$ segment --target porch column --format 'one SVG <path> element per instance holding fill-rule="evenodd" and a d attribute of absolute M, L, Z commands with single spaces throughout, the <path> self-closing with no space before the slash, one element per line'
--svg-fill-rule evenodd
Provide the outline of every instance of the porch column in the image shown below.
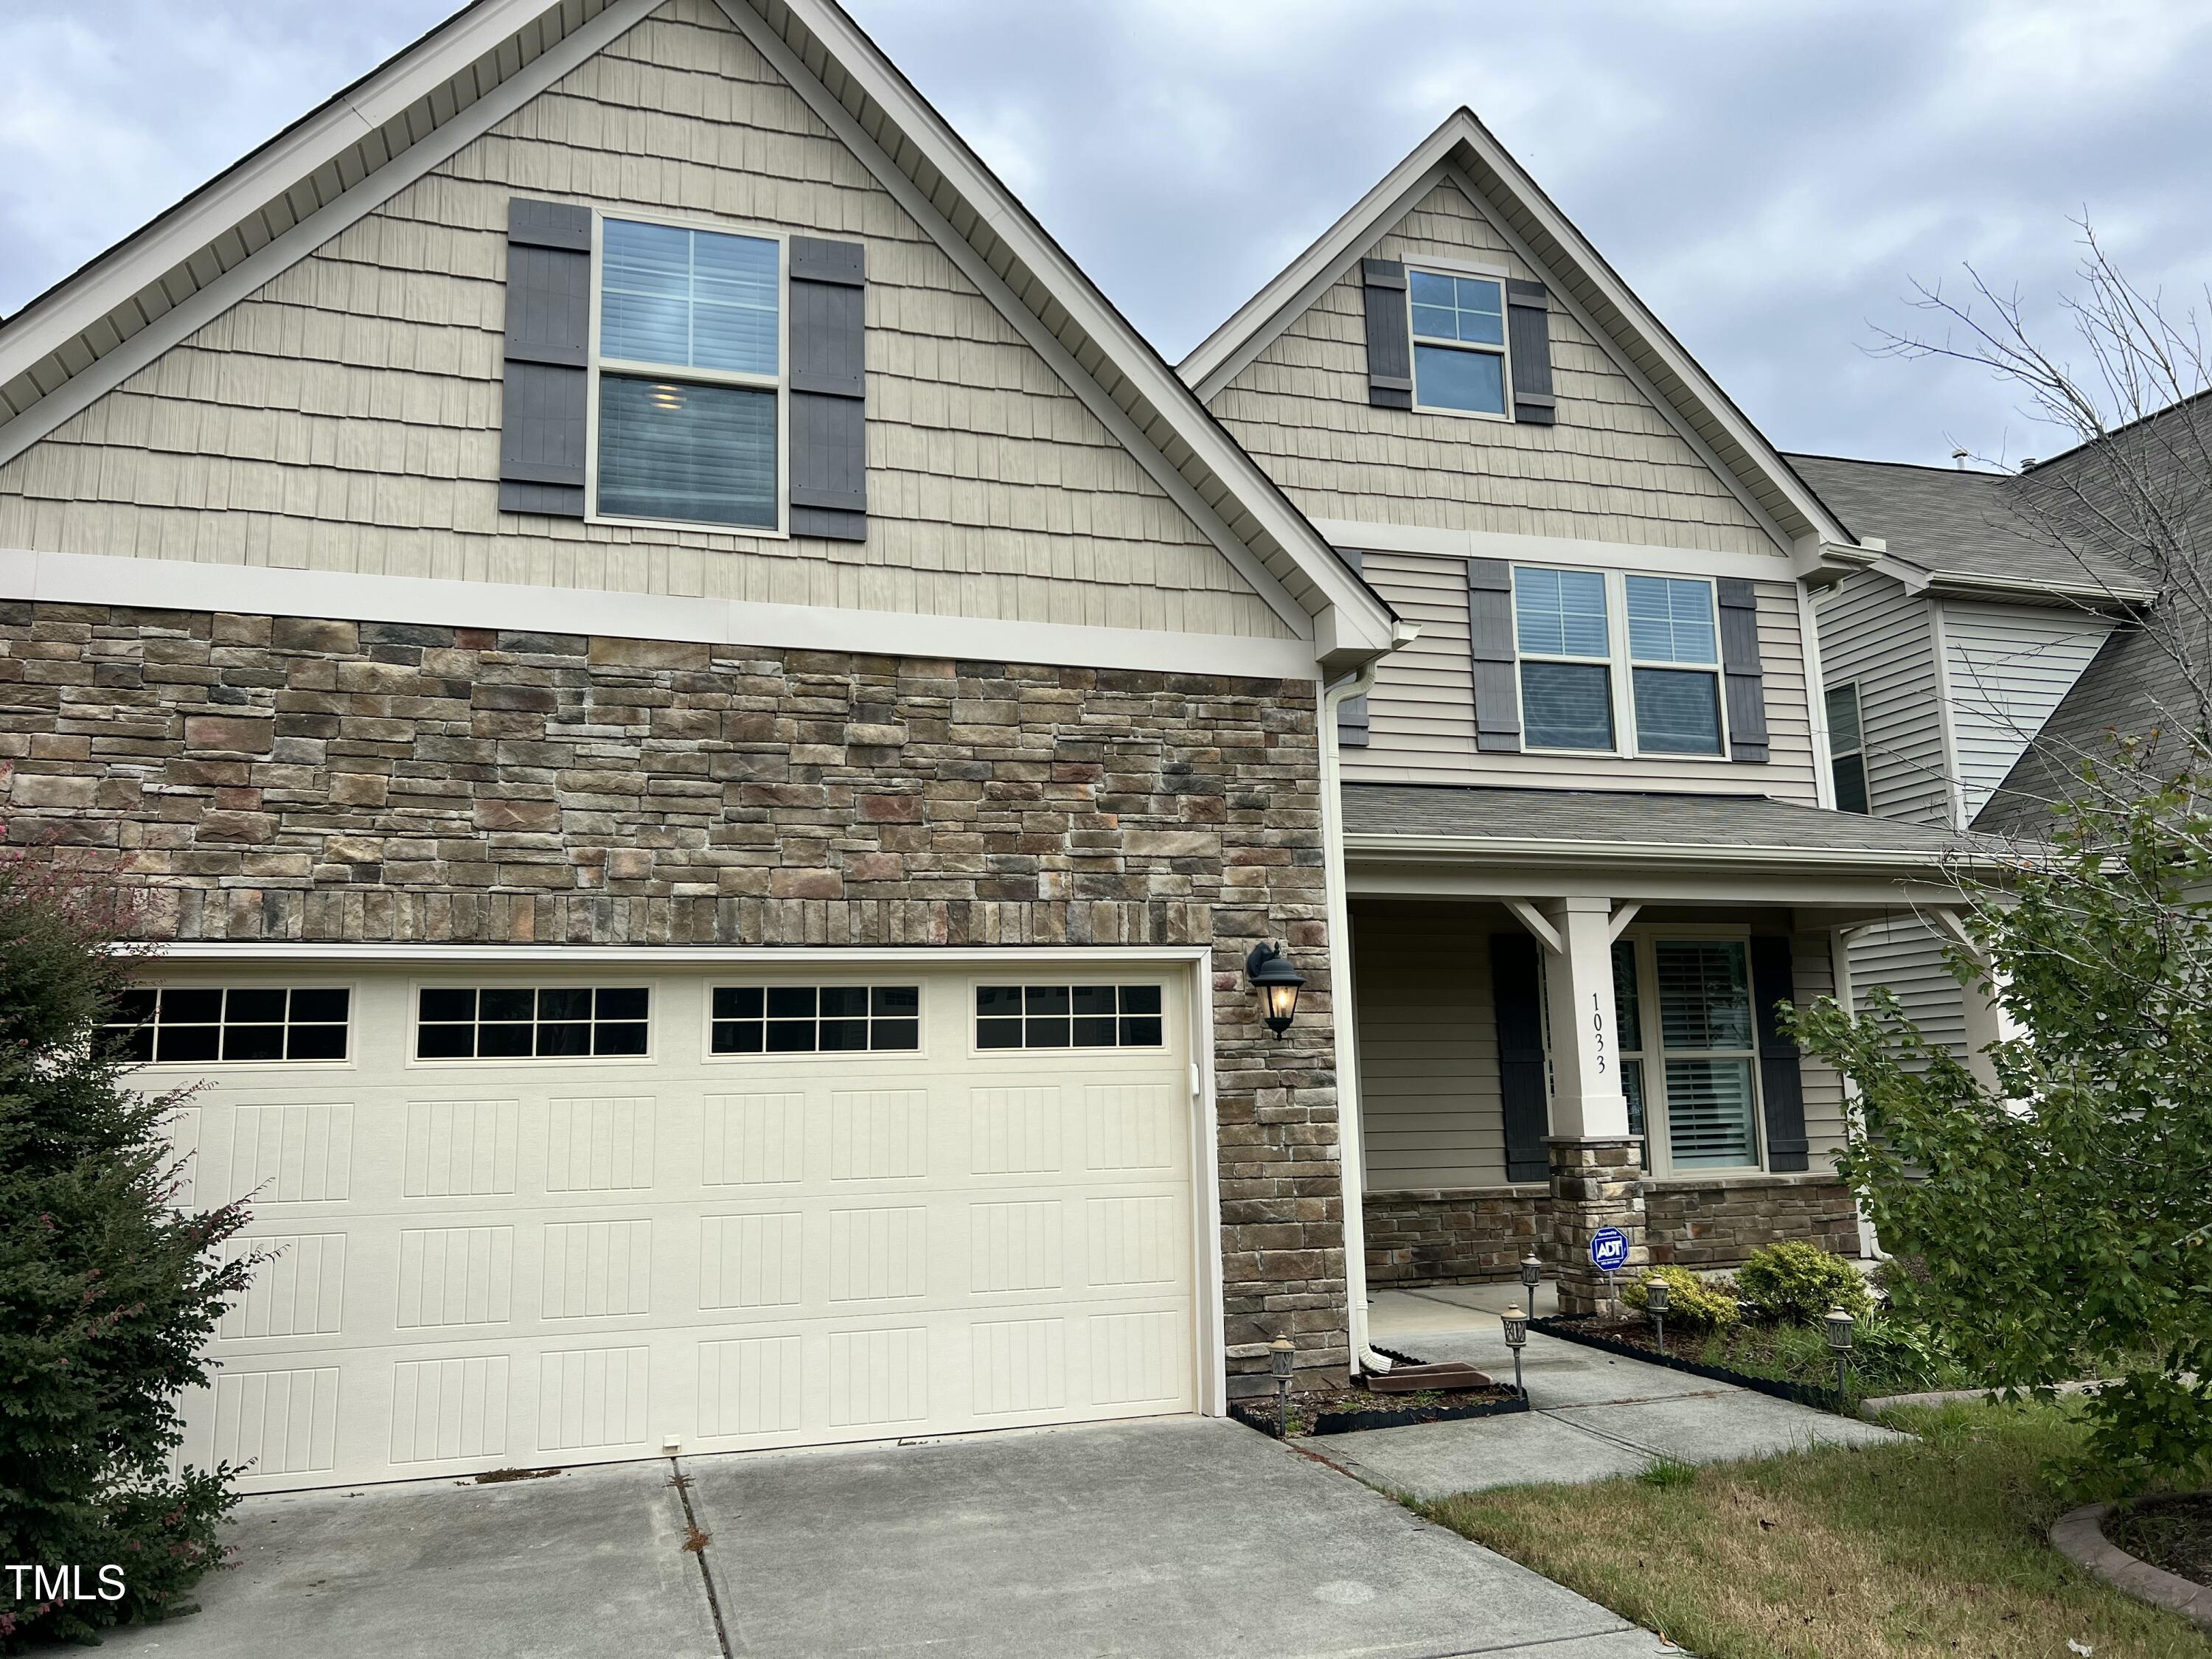
<path fill-rule="evenodd" d="M 1615 927 L 1613 902 L 1601 896 L 1557 900 L 1534 918 L 1522 904 L 1513 907 L 1545 946 L 1552 1087 L 1548 1153 L 1550 1251 L 1562 1315 L 1595 1313 L 1606 1304 L 1605 1277 L 1590 1262 L 1589 1242 L 1604 1227 L 1619 1228 L 1630 1240 L 1627 1275 L 1648 1264 L 1640 1147 L 1629 1131 L 1626 1103 L 1620 1081 L 1612 951 Z"/>

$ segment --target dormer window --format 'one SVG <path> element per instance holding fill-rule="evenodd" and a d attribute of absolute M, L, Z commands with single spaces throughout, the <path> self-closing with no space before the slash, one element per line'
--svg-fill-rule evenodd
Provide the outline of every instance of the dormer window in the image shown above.
<path fill-rule="evenodd" d="M 1414 406 L 1502 418 L 1509 418 L 1504 283 L 1501 278 L 1457 275 L 1409 268 L 1407 276 L 1411 315 Z"/>

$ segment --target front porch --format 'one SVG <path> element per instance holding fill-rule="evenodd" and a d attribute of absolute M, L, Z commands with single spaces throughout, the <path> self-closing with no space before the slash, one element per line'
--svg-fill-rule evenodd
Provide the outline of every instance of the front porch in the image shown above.
<path fill-rule="evenodd" d="M 1632 1238 L 1631 1262 L 1728 1267 L 1764 1244 L 1793 1237 L 1855 1256 L 1873 1245 L 1834 1164 L 1849 1110 L 1842 1078 L 1789 1042 L 1776 1006 L 1850 994 L 1848 941 L 1854 930 L 1898 915 L 1934 914 L 1959 905 L 1955 837 L 1923 828 L 1751 799 L 1353 785 L 1346 789 L 1362 1229 L 1369 1291 L 1507 1279 L 1533 1251 L 1572 1311 L 1600 1292 L 1586 1250 L 1596 1228 L 1617 1225 Z"/>

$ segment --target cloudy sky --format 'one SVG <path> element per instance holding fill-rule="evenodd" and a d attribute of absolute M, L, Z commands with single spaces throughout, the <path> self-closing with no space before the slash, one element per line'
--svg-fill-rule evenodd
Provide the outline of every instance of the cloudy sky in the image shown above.
<path fill-rule="evenodd" d="M 1164 353 L 1181 356 L 1462 101 L 1476 111 L 1769 434 L 1784 447 L 1941 463 L 1959 443 L 1988 456 L 2049 453 L 2059 441 L 2018 413 L 2016 395 L 1973 368 L 1876 355 L 1877 329 L 1928 325 L 1905 301 L 1913 279 L 1954 283 L 1967 260 L 2057 327 L 2078 255 L 2071 219 L 2087 213 L 2129 273 L 2177 305 L 2198 304 L 2211 271 L 2212 7 L 2191 0 L 847 0 L 854 14 Z M 451 0 L 0 0 L 0 313 L 12 310 L 439 20 Z"/>

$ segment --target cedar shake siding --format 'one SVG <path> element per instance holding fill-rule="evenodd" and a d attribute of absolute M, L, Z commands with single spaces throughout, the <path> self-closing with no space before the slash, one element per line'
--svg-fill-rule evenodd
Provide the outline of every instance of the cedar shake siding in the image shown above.
<path fill-rule="evenodd" d="M 141 932 L 154 939 L 680 945 L 1212 945 L 1223 1273 L 1232 1393 L 1265 1386 L 1265 1342 L 1293 1334 L 1305 1365 L 1340 1375 L 1348 1359 L 1316 703 L 1311 683 L 878 657 L 310 619 L 22 604 L 0 605 L 0 750 L 8 776 L 8 841 L 90 872 L 138 904 Z M 1288 943 L 1310 982 L 1288 1036 L 1270 1037 L 1242 982 L 1243 954 L 1263 937 Z"/>
<path fill-rule="evenodd" d="M 0 468 L 0 547 L 1283 639 L 1291 630 L 1219 550 L 709 0 L 672 0 L 515 112 Z M 518 196 L 866 245 L 866 536 L 861 542 L 604 524 L 498 511 L 509 203 Z"/>
<path fill-rule="evenodd" d="M 1362 268 L 1358 261 L 1210 401 L 1216 414 L 1305 512 L 1316 518 L 1437 529 L 1497 532 L 1763 555 L 1776 553 L 1774 542 L 1696 450 L 1554 296 L 1548 317 L 1556 423 L 1475 419 L 1370 404 Z M 1514 279 L 1541 281 L 1455 184 L 1442 182 L 1365 252 L 1381 260 L 1419 264 L 1424 258 L 1474 261 L 1502 268 Z"/>

